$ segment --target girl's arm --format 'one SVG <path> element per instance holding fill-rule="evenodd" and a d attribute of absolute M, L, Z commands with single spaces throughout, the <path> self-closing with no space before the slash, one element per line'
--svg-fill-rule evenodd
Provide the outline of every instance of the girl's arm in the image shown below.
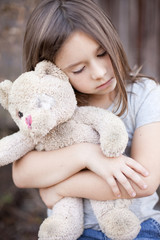
<path fill-rule="evenodd" d="M 13 167 L 13 177 L 14 181 L 18 187 L 45 188 L 56 184 L 70 177 L 86 167 L 90 170 L 94 172 L 108 183 L 116 197 L 121 193 L 116 182 L 120 182 L 130 195 L 134 193 L 132 185 L 128 182 L 128 177 L 136 184 L 134 187 L 135 191 L 139 191 L 139 187 L 143 188 L 145 181 L 150 186 L 149 190 L 157 188 L 157 179 L 159 177 L 159 169 L 155 163 L 153 167 L 153 161 L 157 162 L 159 160 L 160 152 L 158 145 L 159 139 L 160 123 L 150 124 L 136 130 L 133 142 L 132 153 L 136 161 L 121 155 L 119 158 L 111 159 L 106 158 L 102 153 L 99 146 L 97 145 L 85 143 L 75 145 L 52 152 L 32 152 L 27 155 L 21 160 L 15 163 Z M 143 175 L 145 175 L 145 169 L 135 161 L 139 162 L 151 171 L 151 176 L 143 180 Z M 150 158 L 150 152 L 154 153 L 154 157 Z M 156 177 L 156 180 L 150 181 Z M 148 165 L 148 160 L 149 162 L 151 166 Z M 157 168 L 158 170 L 158 177 L 157 176 Z M 138 171 L 141 175 L 137 174 Z"/>
<path fill-rule="evenodd" d="M 133 137 L 131 151 L 131 158 L 136 161 L 131 161 L 131 159 L 121 155 L 122 165 L 118 169 L 114 165 L 117 159 L 112 159 L 114 160 L 106 163 L 101 157 L 99 160 L 100 164 L 95 160 L 93 165 L 93 163 L 89 162 L 89 169 L 97 174 L 107 181 L 108 184 L 116 189 L 115 192 L 119 190 L 116 186 L 116 183 L 113 178 L 113 177 L 117 179 L 123 186 L 127 184 L 129 187 L 129 183 L 127 182 L 127 178 L 131 179 L 132 184 L 136 192 L 140 192 L 139 191 L 138 185 L 134 183 L 140 183 L 139 185 L 146 183 L 148 187 L 147 193 L 150 194 L 154 193 L 158 187 L 160 183 L 160 149 L 159 145 L 160 141 L 160 122 L 156 122 L 151 124 L 145 125 L 136 129 Z M 135 162 L 139 163 L 140 164 L 139 169 L 141 174 L 145 174 L 141 166 L 142 166 L 150 172 L 148 177 L 139 176 L 135 173 L 138 171 L 138 168 L 134 171 L 131 170 L 136 168 Z M 107 177 L 108 170 L 109 168 L 111 173 Z M 143 196 L 144 191 L 141 192 L 140 195 Z M 143 183 L 140 179 L 144 179 Z M 127 168 L 126 165 L 130 167 L 131 168 Z M 110 183 L 111 180 L 111 185 Z"/>
<path fill-rule="evenodd" d="M 44 188 L 49 186 L 54 185 L 64 180 L 83 169 L 85 166 L 85 157 L 81 158 L 83 153 L 86 158 L 88 153 L 86 144 L 73 145 L 68 147 L 53 151 L 45 151 L 41 152 L 35 151 L 30 152 L 23 157 L 19 160 L 13 163 L 12 174 L 14 183 L 17 187 L 24 188 Z"/>
<path fill-rule="evenodd" d="M 109 179 L 114 179 L 116 171 L 114 173 L 113 169 L 117 168 L 118 171 L 122 167 L 129 174 L 130 170 L 134 173 L 131 179 L 136 182 L 139 187 L 142 187 L 144 183 L 137 173 L 145 174 L 145 169 L 141 165 L 137 163 L 133 160 L 122 156 L 114 159 L 106 158 L 98 145 L 87 143 L 82 144 L 78 144 L 58 150 L 54 151 L 46 152 L 40 152 L 34 151 L 29 153 L 21 159 L 17 161 L 13 165 L 13 178 L 14 182 L 18 187 L 25 188 L 45 188 L 56 184 L 70 177 L 83 169 L 87 168 L 94 171 L 97 174 L 103 178 L 108 182 L 115 193 L 116 194 L 117 189 L 113 182 Z M 130 193 L 132 193 L 132 188 L 127 179 L 127 181 L 123 184 L 125 189 Z M 118 180 L 121 181 L 121 179 Z"/>
<path fill-rule="evenodd" d="M 52 208 L 56 202 L 63 198 L 64 197 L 76 197 L 85 198 L 102 201 L 111 200 L 117 199 L 117 198 L 110 187 L 105 180 L 100 177 L 94 173 L 88 170 L 84 170 L 63 181 L 57 185 L 46 188 L 40 189 L 40 195 L 43 201 L 48 208 Z M 117 184 L 120 190 L 121 194 L 118 198 L 123 198 L 128 199 L 132 198 L 122 186 L 122 185 L 117 182 Z M 142 191 L 138 188 L 137 190 L 136 197 L 146 196 L 150 195 L 148 193 L 148 189 Z"/>
<path fill-rule="evenodd" d="M 160 141 L 160 122 L 156 122 L 158 123 L 154 123 L 146 125 L 137 129 L 135 132 L 132 143 L 131 156 L 132 158 L 136 160 L 146 168 L 150 172 L 149 177 L 146 178 L 146 182 L 148 186 L 149 193 L 151 194 L 155 192 L 159 186 L 160 184 L 160 149 L 159 145 Z"/>
<path fill-rule="evenodd" d="M 34 151 L 29 153 L 20 160 L 16 161 L 13 165 L 13 179 L 16 186 L 23 188 L 45 188 L 56 184 L 70 177 L 81 170 L 87 168 L 94 172 L 108 182 L 109 185 L 112 189 L 115 195 L 119 195 L 119 190 L 116 183 L 115 178 L 122 184 L 129 194 L 133 195 L 133 189 L 127 178 L 123 175 L 126 174 L 128 177 L 131 171 L 132 173 L 131 179 L 140 187 L 143 188 L 144 182 L 138 174 L 138 171 L 141 175 L 145 175 L 146 170 L 142 166 L 131 159 L 123 156 L 114 159 L 110 158 L 106 158 L 98 145 L 87 143 L 83 143 L 64 148 L 59 150 L 47 152 L 38 152 Z"/>
<path fill-rule="evenodd" d="M 153 194 L 157 189 L 160 183 L 160 173 L 159 175 L 160 167 L 160 150 L 159 146 L 160 138 L 160 123 L 153 123 L 155 124 L 150 124 L 137 129 L 134 134 L 132 146 L 132 157 L 136 159 L 140 163 L 148 169 L 150 173 L 148 177 L 144 177 L 144 182 L 149 186 L 145 189 L 141 190 L 131 179 L 130 181 L 131 184 L 136 193 L 136 197 L 144 197 Z M 93 172 L 87 171 L 83 171 L 60 183 L 55 186 L 48 188 L 40 190 L 41 197 L 48 207 L 53 207 L 54 203 L 63 197 L 67 196 L 76 197 L 81 197 L 93 199 L 98 200 L 105 200 L 116 199 L 115 195 L 109 185 L 104 179 L 109 177 L 107 177 L 108 172 L 104 170 L 106 173 L 106 177 L 101 178 Z M 116 181 L 115 189 L 117 185 L 121 193 L 121 198 L 130 198 L 130 197 L 122 185 L 129 185 L 128 184 L 122 175 L 122 184 L 121 184 Z M 106 167 L 104 162 L 102 165 L 102 157 L 101 159 L 101 163 L 98 171 L 103 172 L 102 168 Z M 130 178 L 132 179 L 135 173 L 129 170 L 131 174 Z M 123 165 L 124 170 L 122 169 L 118 172 L 122 172 L 126 171 Z M 121 159 L 123 161 L 127 157 L 122 156 Z M 113 161 L 110 166 L 108 163 L 108 167 L 113 166 Z M 92 167 L 96 167 L 95 162 Z"/>

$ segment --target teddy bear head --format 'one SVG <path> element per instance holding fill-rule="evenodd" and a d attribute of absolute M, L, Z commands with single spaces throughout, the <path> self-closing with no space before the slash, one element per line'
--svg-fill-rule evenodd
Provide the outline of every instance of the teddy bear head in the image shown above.
<path fill-rule="evenodd" d="M 19 128 L 25 135 L 30 136 L 33 140 L 38 139 L 44 136 L 52 129 L 58 125 L 66 121 L 71 118 L 75 110 L 77 104 L 75 94 L 73 89 L 69 81 L 67 76 L 58 68 L 52 63 L 47 61 L 42 61 L 36 65 L 35 69 L 36 70 L 24 73 L 13 82 L 6 80 L 0 83 L 0 102 L 4 108 L 8 110 L 16 124 L 17 124 Z"/>

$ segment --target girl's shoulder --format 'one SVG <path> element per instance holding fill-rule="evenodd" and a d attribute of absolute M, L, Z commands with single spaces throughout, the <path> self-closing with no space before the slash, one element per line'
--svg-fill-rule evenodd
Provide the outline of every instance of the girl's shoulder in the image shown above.
<path fill-rule="evenodd" d="M 127 89 L 128 103 L 128 110 L 129 112 L 135 120 L 135 127 L 138 127 L 151 122 L 160 121 L 160 85 L 158 84 L 154 81 L 147 78 L 142 78 L 141 80 L 128 85 L 126 91 Z"/>
<path fill-rule="evenodd" d="M 128 84 L 128 86 L 126 88 L 128 100 L 131 104 L 132 105 L 137 105 L 134 107 L 137 107 L 141 105 L 143 103 L 148 99 L 148 101 L 154 101 L 152 102 L 160 101 L 160 85 L 156 82 L 155 81 L 148 78 L 141 78 L 141 80 Z"/>
<path fill-rule="evenodd" d="M 146 95 L 148 94 L 154 90 L 155 90 L 159 91 L 160 89 L 160 88 L 159 84 L 154 81 L 154 80 L 148 78 L 144 78 L 144 77 L 139 80 L 135 82 L 128 84 L 126 88 L 127 94 L 131 94 L 135 95 L 134 94 L 143 97 L 141 96 Z"/>

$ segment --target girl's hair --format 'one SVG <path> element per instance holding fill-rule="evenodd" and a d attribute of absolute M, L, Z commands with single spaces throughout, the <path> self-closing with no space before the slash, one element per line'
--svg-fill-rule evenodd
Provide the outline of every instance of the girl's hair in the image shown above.
<path fill-rule="evenodd" d="M 48 60 L 54 62 L 57 53 L 69 35 L 75 31 L 79 30 L 84 32 L 92 37 L 106 50 L 110 57 L 117 81 L 117 98 L 115 113 L 119 108 L 121 104 L 122 108 L 118 115 L 122 115 L 127 108 L 127 96 L 125 88 L 128 81 L 134 81 L 138 77 L 131 76 L 131 70 L 128 64 L 127 59 L 119 38 L 110 20 L 96 4 L 91 0 L 43 0 L 35 9 L 31 15 L 27 25 L 24 41 L 24 59 L 27 71 L 33 70 L 38 62 L 44 60 Z M 79 105 L 83 105 L 87 95 L 80 93 L 75 90 L 77 100 Z"/>

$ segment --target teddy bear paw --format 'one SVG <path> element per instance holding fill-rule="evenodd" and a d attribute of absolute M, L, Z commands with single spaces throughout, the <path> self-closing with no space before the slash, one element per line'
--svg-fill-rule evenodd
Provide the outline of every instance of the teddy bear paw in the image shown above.
<path fill-rule="evenodd" d="M 113 240 L 133 240 L 138 234 L 140 230 L 140 224 L 139 220 L 135 215 L 135 214 L 130 211 L 130 210 L 122 208 L 123 209 L 115 209 L 110 211 L 106 214 L 105 214 L 101 220 L 100 226 L 102 230 L 107 236 Z"/>
<path fill-rule="evenodd" d="M 51 216 L 44 220 L 44 221 L 41 225 L 39 230 L 38 237 L 39 240 L 75 240 L 78 238 L 79 238 L 83 231 L 83 224 L 82 226 L 79 224 L 76 225 L 71 222 L 66 216 L 66 219 L 60 216 Z"/>
<path fill-rule="evenodd" d="M 103 152 L 105 156 L 110 157 L 117 157 L 121 155 L 124 151 L 125 147 L 125 145 L 121 145 L 123 146 L 119 145 L 119 146 L 115 145 L 111 145 L 111 147 L 108 147 L 107 144 L 102 144 L 104 145 L 101 145 L 102 152 Z"/>

